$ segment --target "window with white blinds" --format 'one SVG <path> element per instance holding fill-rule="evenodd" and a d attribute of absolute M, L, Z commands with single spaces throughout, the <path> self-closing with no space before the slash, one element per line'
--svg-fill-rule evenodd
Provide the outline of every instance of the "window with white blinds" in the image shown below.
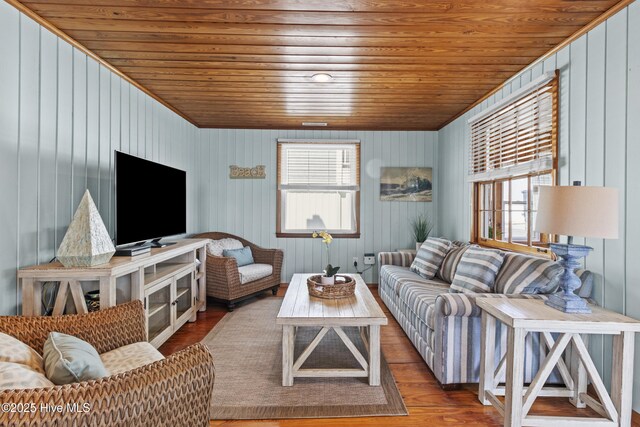
<path fill-rule="evenodd" d="M 327 230 L 334 234 L 352 237 L 359 232 L 359 220 L 360 146 L 359 141 L 320 141 L 286 140 L 278 139 L 278 195 L 277 234 L 281 236 L 294 237 L 308 237 L 313 230 Z"/>
<path fill-rule="evenodd" d="M 482 113 L 470 119 L 471 133 L 469 164 L 469 180 L 475 182 L 504 178 L 549 170 L 554 167 L 557 145 L 557 106 L 558 80 L 555 73 L 548 73 Z"/>
<path fill-rule="evenodd" d="M 558 78 L 556 73 L 547 73 L 469 120 L 471 136 L 469 156 L 469 179 L 473 184 L 472 202 L 473 206 L 472 241 L 481 245 L 512 251 L 550 255 L 546 245 L 550 240 L 550 236 L 535 232 L 534 225 L 538 209 L 539 187 L 545 185 L 554 185 L 557 166 L 557 112 Z"/>

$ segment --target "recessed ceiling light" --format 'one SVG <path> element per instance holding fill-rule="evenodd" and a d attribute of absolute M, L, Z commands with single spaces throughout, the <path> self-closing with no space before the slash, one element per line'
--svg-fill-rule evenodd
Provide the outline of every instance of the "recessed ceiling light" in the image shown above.
<path fill-rule="evenodd" d="M 324 73 L 319 73 L 312 75 L 311 78 L 314 82 L 328 82 L 332 80 L 333 80 L 333 78 L 330 74 Z"/>
<path fill-rule="evenodd" d="M 328 125 L 328 123 L 324 122 L 302 122 L 303 127 L 304 126 L 317 127 L 324 127 Z"/>

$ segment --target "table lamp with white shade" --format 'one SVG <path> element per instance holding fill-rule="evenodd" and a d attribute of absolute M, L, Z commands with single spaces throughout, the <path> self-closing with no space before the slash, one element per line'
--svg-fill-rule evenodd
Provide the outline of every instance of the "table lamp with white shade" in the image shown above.
<path fill-rule="evenodd" d="M 560 291 L 550 296 L 546 304 L 561 311 L 569 313 L 590 313 L 591 311 L 585 300 L 576 295 L 573 291 L 581 286 L 581 282 L 574 270 L 580 266 L 579 259 L 588 255 L 592 248 L 588 246 L 573 244 L 573 237 L 598 238 L 614 239 L 618 238 L 618 190 L 614 188 L 582 186 L 578 182 L 571 186 L 540 186 L 538 208 L 535 228 L 536 232 L 568 236 L 567 243 L 550 243 L 550 249 L 561 258 L 560 263 L 564 270 L 559 279 Z"/>

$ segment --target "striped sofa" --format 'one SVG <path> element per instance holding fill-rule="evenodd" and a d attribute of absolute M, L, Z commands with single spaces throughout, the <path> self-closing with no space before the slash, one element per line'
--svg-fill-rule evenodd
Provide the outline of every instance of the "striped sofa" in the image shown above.
<path fill-rule="evenodd" d="M 464 249 L 454 247 L 447 256 L 434 279 L 428 280 L 409 270 L 414 254 L 399 252 L 379 252 L 379 293 L 382 299 L 432 371 L 443 388 L 451 388 L 464 383 L 477 383 L 479 379 L 481 336 L 481 311 L 476 304 L 476 297 L 501 298 L 526 298 L 547 299 L 546 294 L 457 293 L 449 293 L 449 287 Z M 531 382 L 548 350 L 537 334 L 528 334 L 526 339 L 525 382 Z M 593 280 L 591 272 L 584 270 L 577 272 L 583 283 L 577 293 L 584 297 L 590 297 Z M 497 328 L 496 345 L 496 359 L 506 351 L 506 328 Z M 563 383 L 556 369 L 549 378 L 549 383 Z M 518 257 L 533 258 L 525 255 L 511 253 L 506 255 L 517 261 Z M 566 355 L 567 364 L 571 365 L 571 357 Z M 506 260 L 501 269 L 508 268 Z"/>

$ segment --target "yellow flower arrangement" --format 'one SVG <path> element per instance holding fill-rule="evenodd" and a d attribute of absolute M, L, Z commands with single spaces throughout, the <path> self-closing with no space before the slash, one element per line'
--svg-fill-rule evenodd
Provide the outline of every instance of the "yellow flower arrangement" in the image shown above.
<path fill-rule="evenodd" d="M 329 232 L 325 231 L 322 231 L 318 232 L 313 232 L 312 237 L 314 238 L 321 237 L 323 242 L 327 245 L 331 244 L 333 239 L 333 238 Z"/>
<path fill-rule="evenodd" d="M 330 263 L 330 258 L 329 247 L 333 240 L 333 238 L 329 232 L 325 231 L 314 231 L 312 234 L 312 238 L 316 238 L 320 237 L 325 245 L 327 254 L 327 265 L 324 271 L 326 277 L 331 277 L 336 274 L 340 267 L 333 267 Z"/>

